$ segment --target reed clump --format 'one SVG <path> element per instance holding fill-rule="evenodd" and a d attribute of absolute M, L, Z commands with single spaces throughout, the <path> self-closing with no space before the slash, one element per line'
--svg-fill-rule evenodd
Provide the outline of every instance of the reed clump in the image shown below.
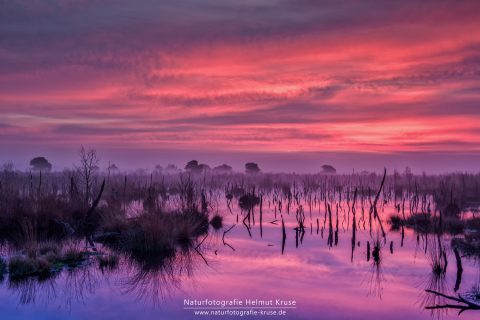
<path fill-rule="evenodd" d="M 187 211 L 183 212 L 170 212 L 172 213 L 159 212 L 145 213 L 135 218 L 124 221 L 124 226 L 116 225 L 115 229 L 104 228 L 104 232 L 111 237 L 96 237 L 97 241 L 104 241 L 105 244 L 116 250 L 135 256 L 142 256 L 158 254 L 162 255 L 174 251 L 177 246 L 186 247 L 191 246 L 199 236 L 208 232 L 208 224 L 209 226 L 208 214 L 197 211 Z"/>
<path fill-rule="evenodd" d="M 388 223 L 390 224 L 392 232 L 400 230 L 402 226 L 412 229 L 420 233 L 446 233 L 454 235 L 462 234 L 467 226 L 475 224 L 467 220 L 463 220 L 456 216 L 442 216 L 441 218 L 438 216 L 433 216 L 429 213 L 417 213 L 411 215 L 404 219 L 399 214 L 394 214 L 389 218 Z"/>
<path fill-rule="evenodd" d="M 404 224 L 403 219 L 400 215 L 391 215 L 388 221 L 389 225 L 390 224 L 392 232 L 393 231 L 399 231 L 403 224 Z"/>
<path fill-rule="evenodd" d="M 87 255 L 78 249 L 74 248 L 70 248 L 65 251 L 62 251 L 60 246 L 50 242 L 39 243 L 36 248 L 31 247 L 22 254 L 15 255 L 8 260 L 8 271 L 11 278 L 19 279 L 33 276 L 46 277 L 61 270 L 64 266 L 73 267 L 77 267 L 78 266 L 87 259 Z"/>
<path fill-rule="evenodd" d="M 77 266 L 83 262 L 88 258 L 87 252 L 82 251 L 76 248 L 68 248 L 59 258 L 56 262 L 63 263 L 68 266 L 73 267 Z"/>
<path fill-rule="evenodd" d="M 260 197 L 259 197 L 254 194 L 245 194 L 240 197 L 238 202 L 241 209 L 247 211 L 251 209 L 260 204 Z"/>
<path fill-rule="evenodd" d="M 210 221 L 210 223 L 215 230 L 220 230 L 223 226 L 223 217 L 217 214 L 215 215 L 214 215 Z"/>
<path fill-rule="evenodd" d="M 46 257 L 42 256 L 40 257 L 34 258 L 27 256 L 15 256 L 10 259 L 8 264 L 8 268 L 9 272 L 11 278 L 20 278 L 32 276 L 44 276 L 50 274 L 52 271 L 53 262 Z"/>
<path fill-rule="evenodd" d="M 444 275 L 446 272 L 448 264 L 447 253 L 446 255 L 446 250 L 442 244 L 440 236 L 437 236 L 437 239 L 432 240 L 429 249 L 429 258 L 432 271 L 435 276 Z"/>

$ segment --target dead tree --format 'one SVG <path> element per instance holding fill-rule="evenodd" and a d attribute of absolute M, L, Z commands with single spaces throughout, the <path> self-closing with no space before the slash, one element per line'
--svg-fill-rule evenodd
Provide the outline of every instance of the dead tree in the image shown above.
<path fill-rule="evenodd" d="M 105 179 L 104 179 L 101 186 L 99 193 L 97 197 L 92 204 L 92 205 L 86 214 L 84 220 L 83 225 L 83 229 L 86 240 L 86 243 L 92 247 L 95 252 L 96 250 L 95 245 L 93 239 L 93 235 L 97 226 L 98 219 L 95 218 L 99 215 L 95 215 L 96 208 L 99 203 L 104 190 L 105 184 Z"/>
<path fill-rule="evenodd" d="M 84 204 L 87 209 L 89 206 L 90 200 L 92 187 L 94 182 L 95 174 L 98 170 L 99 161 L 100 161 L 95 150 L 93 149 L 87 150 L 82 146 L 79 153 L 80 159 L 80 164 L 77 168 L 79 171 L 82 179 L 84 190 Z"/>
<path fill-rule="evenodd" d="M 436 304 L 438 305 L 424 307 L 429 310 L 440 309 L 455 309 L 459 310 L 459 315 L 465 311 L 470 310 L 480 310 L 480 305 L 467 300 L 460 295 L 458 297 L 452 296 L 447 295 L 439 292 L 427 289 L 426 292 L 439 296 L 451 301 L 456 302 L 452 304 L 447 303 L 442 305 Z"/>

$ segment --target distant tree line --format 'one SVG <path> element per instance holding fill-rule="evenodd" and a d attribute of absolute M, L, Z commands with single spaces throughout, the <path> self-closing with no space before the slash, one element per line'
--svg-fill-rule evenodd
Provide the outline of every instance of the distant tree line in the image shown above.
<path fill-rule="evenodd" d="M 81 164 L 79 168 L 86 180 L 88 186 L 90 181 L 89 177 L 92 171 L 100 170 L 98 166 L 99 161 L 95 150 L 89 150 L 87 151 L 82 147 L 80 151 Z M 208 164 L 201 163 L 197 160 L 191 160 L 184 166 L 185 171 L 195 174 L 199 174 L 211 171 L 219 173 L 229 173 L 233 172 L 233 168 L 229 165 L 223 164 L 216 166 L 212 169 Z M 52 170 L 52 164 L 43 156 L 34 157 L 30 162 L 30 166 L 33 171 L 41 171 L 46 172 Z M 245 165 L 245 174 L 257 174 L 261 172 L 261 170 L 258 164 L 254 162 L 247 162 Z M 179 170 L 175 165 L 170 164 L 164 168 L 160 165 L 156 165 L 154 171 L 159 172 L 167 171 L 168 172 L 175 172 Z M 336 174 L 337 172 L 336 168 L 328 164 L 321 165 L 321 174 Z M 109 173 L 114 173 L 119 171 L 118 167 L 114 164 L 109 164 L 107 170 Z"/>

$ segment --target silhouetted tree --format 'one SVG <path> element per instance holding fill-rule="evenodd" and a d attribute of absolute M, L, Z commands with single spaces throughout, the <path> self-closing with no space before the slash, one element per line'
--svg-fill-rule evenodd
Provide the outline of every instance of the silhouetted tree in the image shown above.
<path fill-rule="evenodd" d="M 185 171 L 186 170 L 192 173 L 198 174 L 210 169 L 210 167 L 206 164 L 199 164 L 197 160 L 190 160 L 185 167 Z"/>
<path fill-rule="evenodd" d="M 245 164 L 245 169 L 247 174 L 252 174 L 259 173 L 261 171 L 257 163 L 251 162 L 249 162 Z"/>
<path fill-rule="evenodd" d="M 197 167 L 200 172 L 206 171 L 211 169 L 209 165 L 205 164 L 199 164 L 198 167 Z"/>
<path fill-rule="evenodd" d="M 407 177 L 410 177 L 410 179 L 413 175 L 411 168 L 407 166 L 404 171 L 404 175 Z"/>
<path fill-rule="evenodd" d="M 329 165 L 322 165 L 322 173 L 327 174 L 336 174 L 336 170 L 333 166 Z"/>
<path fill-rule="evenodd" d="M 166 166 L 166 170 L 178 170 L 177 166 L 173 164 L 169 164 Z"/>
<path fill-rule="evenodd" d="M 12 161 L 8 161 L 4 163 L 2 167 L 3 167 L 3 171 L 6 172 L 10 173 L 14 173 L 15 167 L 14 168 L 14 163 Z"/>
<path fill-rule="evenodd" d="M 50 171 L 52 168 L 52 166 L 50 162 L 44 157 L 35 157 L 30 161 L 30 165 L 34 171 Z"/>
<path fill-rule="evenodd" d="M 160 172 L 163 174 L 174 174 L 179 172 L 180 171 L 177 167 L 176 165 L 172 164 L 168 164 L 168 165 L 160 170 L 157 170 L 157 167 L 155 171 Z M 161 169 L 161 166 L 160 167 Z"/>
<path fill-rule="evenodd" d="M 198 165 L 199 165 L 197 160 L 192 160 L 188 162 L 185 167 L 185 170 L 190 171 L 194 171 L 198 169 Z"/>
<path fill-rule="evenodd" d="M 214 171 L 221 173 L 227 173 L 232 172 L 232 167 L 226 164 L 222 164 L 222 165 L 218 166 L 217 165 L 214 169 Z"/>
<path fill-rule="evenodd" d="M 93 185 L 95 173 L 97 172 L 99 168 L 98 165 L 100 160 L 97 155 L 96 150 L 92 149 L 86 151 L 82 145 L 79 153 L 80 159 L 80 164 L 77 170 L 79 170 L 82 181 L 84 187 L 85 195 L 85 205 L 88 207 L 90 199 L 91 190 Z"/>

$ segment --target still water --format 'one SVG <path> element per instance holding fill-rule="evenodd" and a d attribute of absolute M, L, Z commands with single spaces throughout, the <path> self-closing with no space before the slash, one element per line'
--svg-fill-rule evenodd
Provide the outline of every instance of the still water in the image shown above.
<path fill-rule="evenodd" d="M 255 214 L 255 224 L 251 221 L 250 230 L 242 223 L 244 216 L 238 206 L 218 211 L 223 217 L 223 227 L 216 231 L 212 229 L 202 243 L 201 250 L 179 251 L 175 257 L 169 257 L 155 265 L 139 268 L 123 257 L 116 269 L 100 268 L 93 256 L 85 266 L 63 272 L 56 277 L 44 280 L 32 279 L 15 284 L 4 278 L 0 286 L 0 319 L 195 319 L 202 318 L 363 319 L 479 319 L 480 311 L 467 310 L 459 316 L 457 310 L 447 309 L 425 310 L 426 306 L 452 302 L 424 290 L 429 289 L 450 295 L 467 294 L 478 288 L 480 277 L 480 269 L 474 259 L 462 257 L 463 271 L 459 284 L 455 256 L 450 247 L 451 235 L 419 234 L 410 229 L 391 231 L 387 219 L 396 210 L 392 204 L 383 204 L 380 213 L 387 236 L 382 238 L 381 230 L 374 220 L 371 232 L 367 218 L 368 208 L 362 213 L 358 208 L 354 235 L 352 213 L 343 205 L 338 210 L 338 229 L 337 233 L 336 208 L 332 208 L 332 238 L 329 240 L 329 221 L 325 218 L 324 205 L 315 205 L 311 213 L 305 209 L 304 234 L 294 229 L 299 227 L 295 209 L 280 213 L 272 206 L 264 205 L 261 229 L 257 206 Z M 432 259 L 440 243 L 446 250 L 447 268 L 446 273 L 438 274 L 432 271 Z M 283 316 L 225 316 L 225 310 L 238 313 L 252 310 L 284 312 Z M 227 300 L 242 301 L 244 306 L 236 308 L 223 308 L 212 305 Z M 185 303 L 193 300 L 202 301 L 208 300 L 212 304 L 194 308 Z M 285 224 L 285 247 L 282 255 L 282 217 Z M 218 311 L 219 316 L 194 314 L 199 311 Z M 371 255 L 375 242 L 378 248 L 377 254 Z M 290 305 L 276 306 L 277 299 Z M 272 306 L 258 305 L 271 300 Z M 257 300 L 257 306 L 244 304 Z"/>

